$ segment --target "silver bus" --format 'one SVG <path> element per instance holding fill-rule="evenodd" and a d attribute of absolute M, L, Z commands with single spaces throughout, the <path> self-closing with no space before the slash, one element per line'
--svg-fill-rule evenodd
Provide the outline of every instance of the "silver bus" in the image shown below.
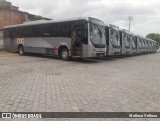
<path fill-rule="evenodd" d="M 154 41 L 154 53 L 157 52 L 157 43 L 158 42 Z"/>
<path fill-rule="evenodd" d="M 120 38 L 120 32 L 119 27 L 113 25 L 109 25 L 105 27 L 106 29 L 106 40 L 107 48 L 106 55 L 120 55 L 121 51 Z"/>
<path fill-rule="evenodd" d="M 137 45 L 136 38 L 134 34 L 130 33 L 129 35 L 130 41 L 130 54 L 136 54 L 137 52 Z"/>
<path fill-rule="evenodd" d="M 142 48 L 142 52 L 144 55 L 145 51 L 145 41 L 143 37 L 141 37 Z"/>
<path fill-rule="evenodd" d="M 121 41 L 120 39 L 121 43 L 121 53 L 122 55 L 126 55 L 130 54 L 130 38 L 129 31 L 122 29 L 120 33 L 120 35 Z"/>
<path fill-rule="evenodd" d="M 147 39 L 149 40 L 149 53 L 152 53 L 152 40 L 151 39 Z"/>
<path fill-rule="evenodd" d="M 142 38 L 138 35 L 136 36 L 137 48 L 137 54 L 142 54 L 143 50 L 141 39 Z"/>
<path fill-rule="evenodd" d="M 145 49 L 145 53 L 148 53 L 148 47 L 146 38 L 144 38 Z"/>
<path fill-rule="evenodd" d="M 147 51 L 145 52 L 149 53 L 149 40 L 146 38 L 145 37 L 146 43 L 146 47 Z"/>
<path fill-rule="evenodd" d="M 88 17 L 81 17 L 77 18 L 62 20 L 58 20 L 40 21 L 28 22 L 21 24 L 4 27 L 4 45 L 5 49 L 6 49 L 13 52 L 17 52 L 21 55 L 23 55 L 27 52 L 34 53 L 48 54 L 56 56 L 64 60 L 68 60 L 71 57 L 84 58 L 101 56 L 105 55 L 106 49 L 105 24 L 102 21 L 94 18 Z"/>
<path fill-rule="evenodd" d="M 152 53 L 156 52 L 155 51 L 154 46 L 154 41 L 152 41 Z"/>

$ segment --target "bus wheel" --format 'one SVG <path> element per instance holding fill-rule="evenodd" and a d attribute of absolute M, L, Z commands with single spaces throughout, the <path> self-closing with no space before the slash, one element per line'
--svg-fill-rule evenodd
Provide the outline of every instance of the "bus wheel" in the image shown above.
<path fill-rule="evenodd" d="M 23 46 L 19 46 L 18 48 L 18 52 L 20 55 L 24 55 L 25 53 L 24 54 L 24 50 Z"/>
<path fill-rule="evenodd" d="M 63 48 L 61 51 L 61 56 L 60 54 L 61 59 L 65 60 L 65 61 L 69 60 L 69 53 L 67 48 Z"/>

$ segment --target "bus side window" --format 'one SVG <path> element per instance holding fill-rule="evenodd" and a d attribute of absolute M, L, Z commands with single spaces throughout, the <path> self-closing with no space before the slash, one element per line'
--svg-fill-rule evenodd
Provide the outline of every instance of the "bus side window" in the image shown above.
<path fill-rule="evenodd" d="M 8 29 L 4 30 L 4 38 L 9 38 L 10 36 L 10 30 L 9 29 L 7 30 Z"/>
<path fill-rule="evenodd" d="M 41 29 L 42 31 L 41 25 L 35 25 L 37 26 L 34 26 L 33 25 L 32 30 L 34 34 L 33 36 L 36 37 L 41 37 L 42 33 Z"/>
<path fill-rule="evenodd" d="M 42 36 L 45 37 L 51 37 L 51 33 L 50 28 L 48 23 L 47 25 L 43 25 L 42 28 Z"/>
<path fill-rule="evenodd" d="M 48 30 L 50 34 L 51 37 L 55 37 L 55 24 L 53 22 L 52 24 L 48 24 Z"/>
<path fill-rule="evenodd" d="M 27 26 L 29 27 L 26 27 L 24 33 L 25 31 L 24 35 L 25 33 L 25 37 L 34 37 L 34 34 L 31 26 Z"/>
<path fill-rule="evenodd" d="M 16 28 L 15 38 L 18 38 L 23 37 L 22 32 L 23 32 L 22 27 L 20 28 Z"/>
<path fill-rule="evenodd" d="M 11 37 L 12 38 L 16 38 L 16 31 L 17 30 L 13 29 L 10 31 Z"/>

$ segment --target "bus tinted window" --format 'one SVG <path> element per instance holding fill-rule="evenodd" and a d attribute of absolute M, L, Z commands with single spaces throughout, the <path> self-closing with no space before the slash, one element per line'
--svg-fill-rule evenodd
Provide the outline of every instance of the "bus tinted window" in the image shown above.
<path fill-rule="evenodd" d="M 10 30 L 8 29 L 7 31 L 5 28 L 4 33 L 4 38 L 10 38 Z"/>
<path fill-rule="evenodd" d="M 48 24 L 44 25 L 42 25 L 42 36 L 45 37 L 51 37 L 51 33 L 52 33 L 50 30 L 50 25 Z"/>
<path fill-rule="evenodd" d="M 35 25 L 37 26 L 32 26 L 32 32 L 31 36 L 36 37 L 42 37 L 42 29 L 41 25 Z"/>
<path fill-rule="evenodd" d="M 24 27 L 18 27 L 16 30 L 16 37 L 15 35 L 16 38 L 23 37 L 33 37 L 34 33 L 33 34 L 32 27 L 31 26 L 28 26 Z"/>
<path fill-rule="evenodd" d="M 65 23 L 54 23 L 52 24 L 43 25 L 42 27 L 43 29 L 43 36 L 47 36 L 58 37 L 70 37 L 70 35 L 69 24 Z"/>

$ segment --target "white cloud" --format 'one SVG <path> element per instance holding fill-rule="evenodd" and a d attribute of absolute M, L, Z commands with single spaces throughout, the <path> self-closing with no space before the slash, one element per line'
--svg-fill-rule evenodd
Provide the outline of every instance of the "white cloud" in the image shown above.
<path fill-rule="evenodd" d="M 57 0 L 34 0 L 30 1 L 24 0 L 9 0 L 14 4 L 12 5 L 17 5 L 21 8 L 19 9 L 21 10 L 29 12 L 33 14 L 39 15 L 50 18 L 55 19 L 67 18 L 81 16 L 90 16 L 95 17 L 104 21 L 105 23 L 110 24 L 114 24 L 127 29 L 128 27 L 128 16 L 133 16 L 134 18 L 131 25 L 131 31 L 138 34 L 145 35 L 152 32 L 158 33 L 160 30 L 159 25 L 160 27 L 160 1 L 158 0 Z"/>

